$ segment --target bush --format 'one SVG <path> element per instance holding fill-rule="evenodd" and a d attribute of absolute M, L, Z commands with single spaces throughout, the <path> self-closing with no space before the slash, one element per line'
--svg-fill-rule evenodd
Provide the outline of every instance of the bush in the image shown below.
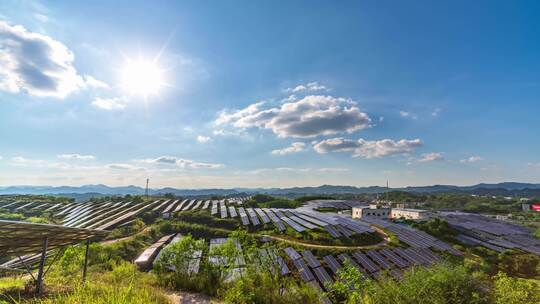
<path fill-rule="evenodd" d="M 483 282 L 468 272 L 464 266 L 452 266 L 440 264 L 427 269 L 421 268 L 411 269 L 405 273 L 402 281 L 398 282 L 385 274 L 378 282 L 370 280 L 362 281 L 357 270 L 349 266 L 340 272 L 338 279 L 330 288 L 329 297 L 340 303 L 393 304 L 397 303 L 418 304 L 455 304 L 488 303 L 486 287 Z"/>
<path fill-rule="evenodd" d="M 529 280 L 509 277 L 505 274 L 501 272 L 494 278 L 494 288 L 493 292 L 494 298 L 494 303 L 499 304 L 535 304 L 540 303 L 540 280 Z"/>

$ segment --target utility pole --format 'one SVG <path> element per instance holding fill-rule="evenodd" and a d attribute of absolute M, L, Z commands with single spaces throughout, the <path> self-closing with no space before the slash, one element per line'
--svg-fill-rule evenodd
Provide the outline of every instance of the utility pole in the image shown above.
<path fill-rule="evenodd" d="M 146 183 L 145 195 L 148 199 L 148 191 L 149 187 L 148 189 L 149 185 L 149 178 L 147 178 Z"/>

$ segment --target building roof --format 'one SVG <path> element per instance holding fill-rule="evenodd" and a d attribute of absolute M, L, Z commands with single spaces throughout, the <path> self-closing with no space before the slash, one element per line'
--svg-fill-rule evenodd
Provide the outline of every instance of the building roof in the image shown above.
<path fill-rule="evenodd" d="M 21 255 L 35 253 L 42 250 L 44 239 L 48 238 L 48 244 L 47 249 L 50 250 L 67 245 L 75 244 L 90 238 L 106 235 L 110 231 L 75 228 L 49 224 L 44 224 L 16 221 L 0 220 L 0 256 L 12 254 L 17 254 Z"/>
<path fill-rule="evenodd" d="M 392 208 L 392 211 L 396 210 L 397 211 L 414 212 L 422 213 L 424 212 L 428 212 L 428 210 L 419 209 L 405 208 Z"/>

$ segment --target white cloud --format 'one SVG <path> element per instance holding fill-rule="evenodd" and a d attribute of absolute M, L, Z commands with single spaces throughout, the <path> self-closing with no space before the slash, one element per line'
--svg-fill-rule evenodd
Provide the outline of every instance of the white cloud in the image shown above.
<path fill-rule="evenodd" d="M 437 152 L 431 152 L 433 153 L 428 153 L 422 154 L 420 158 L 419 157 L 418 162 L 429 162 L 441 160 L 444 160 L 443 153 Z"/>
<path fill-rule="evenodd" d="M 249 128 L 261 128 L 271 130 L 280 137 L 293 137 L 302 138 L 336 134 L 345 132 L 349 133 L 369 127 L 372 119 L 358 108 L 357 103 L 349 99 L 332 97 L 332 96 L 309 95 L 297 101 L 284 103 L 278 107 L 263 109 L 264 102 L 259 102 L 237 111 L 222 111 L 215 122 L 217 126 L 230 125 L 236 128 L 244 129 Z"/>
<path fill-rule="evenodd" d="M 432 110 L 431 116 L 436 117 L 438 117 L 439 113 L 440 115 L 441 110 L 438 108 L 436 109 L 433 111 Z"/>
<path fill-rule="evenodd" d="M 460 160 L 460 163 L 473 163 L 478 162 L 483 160 L 483 158 L 479 156 L 471 156 L 471 157 L 464 159 Z"/>
<path fill-rule="evenodd" d="M 106 89 L 110 88 L 108 84 L 95 78 L 94 77 L 89 75 L 86 75 L 84 76 L 85 84 L 87 87 L 98 88 Z"/>
<path fill-rule="evenodd" d="M 35 13 L 34 16 L 34 18 L 43 23 L 47 23 L 49 20 L 48 16 L 45 15 L 40 13 Z"/>
<path fill-rule="evenodd" d="M 151 164 L 171 165 L 175 165 L 181 168 L 204 169 L 215 169 L 224 167 L 224 164 L 211 163 L 197 162 L 192 160 L 184 159 L 179 158 L 171 156 L 161 156 L 154 159 L 149 159 L 137 160 L 140 162 Z"/>
<path fill-rule="evenodd" d="M 540 168 L 540 162 L 534 163 L 533 162 L 529 162 L 527 165 L 529 166 L 527 167 L 534 168 Z M 1 156 L 0 158 L 1 160 Z"/>
<path fill-rule="evenodd" d="M 211 139 L 211 138 L 206 136 L 202 136 L 201 135 L 197 136 L 196 140 L 198 141 L 196 142 L 202 143 L 206 143 L 212 140 Z"/>
<path fill-rule="evenodd" d="M 302 142 L 295 142 L 291 144 L 291 146 L 281 149 L 273 150 L 271 153 L 271 154 L 276 155 L 283 155 L 300 152 L 305 150 L 306 145 Z"/>
<path fill-rule="evenodd" d="M 24 92 L 32 96 L 63 98 L 83 88 L 95 84 L 93 76 L 85 76 L 91 81 L 87 84 L 84 78 L 78 74 L 73 64 L 74 60 L 74 55 L 64 44 L 45 35 L 28 31 L 20 25 L 13 26 L 4 21 L 0 21 L 0 90 L 15 93 Z"/>
<path fill-rule="evenodd" d="M 401 117 L 405 118 L 409 118 L 415 120 L 417 119 L 417 116 L 410 112 L 406 111 L 400 111 L 399 113 Z"/>
<path fill-rule="evenodd" d="M 28 159 L 24 157 L 20 156 L 12 157 L 10 162 L 12 165 L 25 167 L 28 166 L 41 166 L 46 165 L 47 162 L 43 160 L 40 160 Z"/>
<path fill-rule="evenodd" d="M 294 95 L 289 95 L 289 96 L 281 100 L 282 103 L 291 102 L 293 102 L 297 100 L 297 99 L 296 95 L 292 94 Z"/>
<path fill-rule="evenodd" d="M 145 168 L 135 166 L 130 164 L 120 163 L 112 163 L 114 164 L 109 164 L 105 166 L 107 169 L 118 170 L 144 170 Z"/>
<path fill-rule="evenodd" d="M 346 172 L 350 170 L 346 168 L 335 168 L 329 167 L 331 168 L 323 168 L 317 169 L 317 171 L 322 172 Z"/>
<path fill-rule="evenodd" d="M 96 158 L 95 156 L 91 155 L 72 154 L 60 154 L 62 155 L 57 155 L 57 158 L 61 159 L 74 160 L 95 160 Z"/>
<path fill-rule="evenodd" d="M 372 141 L 361 139 L 356 141 L 342 138 L 333 138 L 331 139 L 326 139 L 314 144 L 314 148 L 318 153 L 341 152 L 352 152 L 353 157 L 376 158 L 393 155 L 410 153 L 415 148 L 422 146 L 420 139 L 408 140 L 403 139 L 396 141 L 390 139 L 376 140 Z"/>
<path fill-rule="evenodd" d="M 308 92 L 325 91 L 330 91 L 330 89 L 325 86 L 320 84 L 317 82 L 311 82 L 304 85 L 299 85 L 293 88 L 288 88 L 284 91 L 291 93 L 296 93 L 308 91 Z"/>
<path fill-rule="evenodd" d="M 126 104 L 124 100 L 120 98 L 103 98 L 97 97 L 92 103 L 93 106 L 103 110 L 111 111 L 116 110 L 121 110 L 125 108 Z"/>

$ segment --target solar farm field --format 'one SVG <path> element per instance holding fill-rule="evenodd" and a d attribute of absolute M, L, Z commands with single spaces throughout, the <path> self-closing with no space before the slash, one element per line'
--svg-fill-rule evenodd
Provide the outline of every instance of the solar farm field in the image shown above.
<path fill-rule="evenodd" d="M 356 206 L 360 202 L 332 200 L 308 202 L 294 209 L 253 204 L 249 197 L 219 198 L 175 197 L 117 198 L 92 200 L 86 202 L 9 200 L 0 201 L 0 209 L 3 213 L 37 217 L 47 222 L 71 229 L 110 232 L 91 239 L 88 270 L 90 278 L 123 267 L 141 278 L 152 278 L 150 289 L 166 286 L 178 290 L 199 292 L 235 304 L 244 296 L 237 288 L 259 281 L 269 285 L 262 289 L 254 285 L 252 293 L 281 302 L 288 297 L 300 298 L 309 303 L 341 303 L 340 284 L 345 284 L 360 294 L 366 285 L 376 291 L 383 286 L 406 284 L 417 275 L 429 277 L 441 272 L 450 275 L 460 271 L 461 263 L 470 258 L 468 249 L 449 243 L 413 227 L 388 220 L 353 220 L 348 214 L 316 211 L 322 207 L 344 210 Z M 454 214 L 444 214 L 450 225 L 460 232 L 457 239 L 498 251 L 517 250 L 536 255 L 537 242 L 518 226 L 508 227 L 483 217 Z M 72 256 L 84 254 L 84 246 L 62 246 L 46 251 L 44 260 L 51 265 L 53 281 L 69 285 L 68 278 L 77 278 L 83 270 Z M 21 273 L 39 266 L 40 254 L 12 252 L 0 258 L 0 267 L 6 274 Z M 351 280 L 357 280 L 358 290 L 352 287 Z"/>

